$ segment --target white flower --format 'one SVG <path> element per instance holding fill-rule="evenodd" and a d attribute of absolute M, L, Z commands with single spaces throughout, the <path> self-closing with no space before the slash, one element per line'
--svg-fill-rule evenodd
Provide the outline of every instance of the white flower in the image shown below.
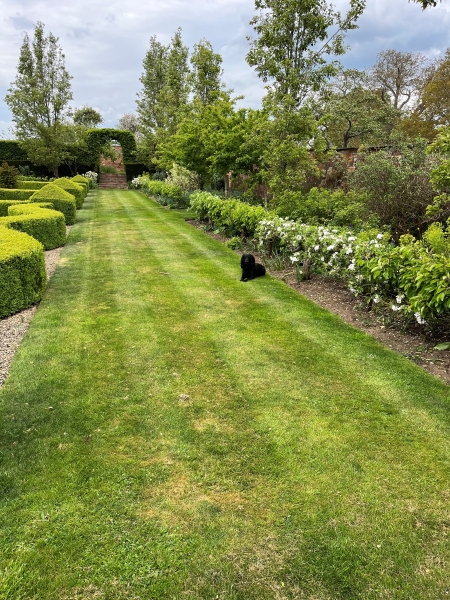
<path fill-rule="evenodd" d="M 335 245 L 331 244 L 333 245 L 328 246 L 327 249 L 329 251 L 333 250 L 335 249 Z"/>
<path fill-rule="evenodd" d="M 314 245 L 314 250 L 317 251 L 320 249 L 320 245 L 316 245 L 315 247 Z"/>
<path fill-rule="evenodd" d="M 384 235 L 380 233 L 378 235 L 377 233 L 377 237 L 376 235 L 377 239 L 381 240 L 379 239 L 383 239 Z"/>
<path fill-rule="evenodd" d="M 353 294 L 357 294 L 355 293 L 357 292 L 355 288 L 351 287 L 349 287 L 349 289 Z"/>
<path fill-rule="evenodd" d="M 346 255 L 351 254 L 353 251 L 351 247 L 348 247 L 346 250 Z"/>
<path fill-rule="evenodd" d="M 297 235 L 296 238 L 298 241 L 302 240 L 302 236 L 301 235 Z"/>
<path fill-rule="evenodd" d="M 403 293 L 402 295 L 397 295 L 396 298 L 396 302 L 399 304 L 401 304 L 404 297 Z"/>
<path fill-rule="evenodd" d="M 322 255 L 321 260 L 323 263 L 325 260 L 325 259 Z"/>
<path fill-rule="evenodd" d="M 354 270 L 355 268 L 355 264 L 353 262 L 348 266 L 348 270 Z"/>
<path fill-rule="evenodd" d="M 357 238 L 353 236 L 349 236 L 348 239 L 349 242 L 354 241 L 357 239 Z"/>
<path fill-rule="evenodd" d="M 414 312 L 414 317 L 415 317 L 418 324 L 426 324 L 425 318 L 424 320 L 422 316 L 420 313 L 421 312 L 416 312 L 415 314 Z"/>
<path fill-rule="evenodd" d="M 373 302 L 377 304 L 378 302 L 379 304 L 380 298 L 378 294 L 377 294 L 376 294 L 373 299 Z"/>
<path fill-rule="evenodd" d="M 394 304 L 392 305 L 391 306 L 391 310 L 395 312 L 402 310 L 400 309 L 402 308 Z"/>
<path fill-rule="evenodd" d="M 293 263 L 298 262 L 299 258 L 294 255 L 290 257 L 291 262 Z"/>

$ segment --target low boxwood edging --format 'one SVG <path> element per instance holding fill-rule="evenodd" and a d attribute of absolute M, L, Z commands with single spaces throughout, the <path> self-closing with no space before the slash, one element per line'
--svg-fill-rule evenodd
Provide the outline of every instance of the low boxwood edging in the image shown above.
<path fill-rule="evenodd" d="M 30 201 L 32 203 L 50 202 L 53 206 L 55 210 L 59 211 L 64 214 L 66 225 L 74 225 L 76 218 L 76 201 L 73 195 L 67 192 L 61 187 L 52 183 L 49 183 L 41 189 L 37 191 L 31 196 Z"/>
<path fill-rule="evenodd" d="M 33 194 L 35 190 L 23 189 L 18 189 L 0 188 L 0 200 L 20 200 L 25 201 L 29 199 Z"/>
<path fill-rule="evenodd" d="M 26 234 L 15 230 L 0 226 L 0 319 L 8 316 L 31 306 L 40 300 L 45 289 L 46 281 L 44 250 L 42 244 L 32 237 Z"/>
<path fill-rule="evenodd" d="M 67 192 L 71 194 L 75 197 L 76 203 L 76 208 L 78 209 L 82 208 L 83 202 L 85 197 L 87 193 L 84 186 L 77 183 L 66 178 L 59 178 L 52 182 L 52 184 L 60 187 Z"/>
<path fill-rule="evenodd" d="M 41 242 L 45 250 L 49 250 L 64 245 L 66 240 L 66 226 L 64 216 L 61 212 L 47 208 L 43 208 L 35 204 L 26 204 L 24 205 L 14 205 L 9 208 L 9 216 L 0 218 L 0 227 L 5 226 L 27 234 Z"/>
<path fill-rule="evenodd" d="M 91 180 L 88 178 L 84 177 L 78 174 L 70 179 L 73 181 L 78 184 L 84 186 L 85 190 L 85 194 L 87 195 L 91 186 Z"/>
<path fill-rule="evenodd" d="M 34 191 L 38 190 L 42 188 L 49 183 L 48 181 L 44 181 L 22 180 L 18 180 L 17 183 L 17 188 L 20 189 L 34 190 Z"/>
<path fill-rule="evenodd" d="M 30 203 L 28 201 L 6 200 L 0 200 L 0 217 L 8 216 L 8 210 L 10 206 L 15 205 L 21 205 Z"/>

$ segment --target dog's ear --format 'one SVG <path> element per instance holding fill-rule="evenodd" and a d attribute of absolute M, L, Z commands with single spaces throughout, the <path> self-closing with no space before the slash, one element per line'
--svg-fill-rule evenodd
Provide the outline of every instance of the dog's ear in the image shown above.
<path fill-rule="evenodd" d="M 256 263 L 255 257 L 253 255 L 249 255 L 249 260 L 251 267 L 254 267 Z"/>
<path fill-rule="evenodd" d="M 244 253 L 241 258 L 241 263 L 240 261 L 241 268 L 244 268 L 245 263 L 245 259 L 246 255 Z"/>

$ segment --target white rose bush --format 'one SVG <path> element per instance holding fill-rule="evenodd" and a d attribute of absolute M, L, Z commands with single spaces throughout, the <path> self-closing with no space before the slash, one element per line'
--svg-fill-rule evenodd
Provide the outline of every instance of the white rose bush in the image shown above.
<path fill-rule="evenodd" d="M 222 228 L 230 235 L 241 235 L 252 238 L 262 253 L 279 252 L 294 266 L 299 280 L 305 277 L 305 266 L 309 272 L 344 280 L 353 294 L 365 299 L 370 307 L 382 308 L 390 313 L 392 318 L 402 318 L 405 322 L 414 321 L 420 325 L 436 326 L 440 319 L 450 317 L 450 243 L 448 253 L 436 253 L 426 242 L 409 235 L 401 237 L 399 245 L 394 245 L 388 232 L 371 229 L 357 232 L 341 227 L 315 226 L 280 217 L 259 206 L 253 206 L 237 200 L 224 200 L 207 192 L 191 194 L 191 207 L 202 220 L 207 220 L 215 227 Z"/>

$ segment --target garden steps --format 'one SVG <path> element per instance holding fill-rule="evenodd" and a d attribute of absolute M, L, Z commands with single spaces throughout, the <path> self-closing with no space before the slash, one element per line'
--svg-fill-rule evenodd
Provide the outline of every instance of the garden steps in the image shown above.
<path fill-rule="evenodd" d="M 126 175 L 124 174 L 100 173 L 99 184 L 99 188 L 104 189 L 128 189 Z"/>

